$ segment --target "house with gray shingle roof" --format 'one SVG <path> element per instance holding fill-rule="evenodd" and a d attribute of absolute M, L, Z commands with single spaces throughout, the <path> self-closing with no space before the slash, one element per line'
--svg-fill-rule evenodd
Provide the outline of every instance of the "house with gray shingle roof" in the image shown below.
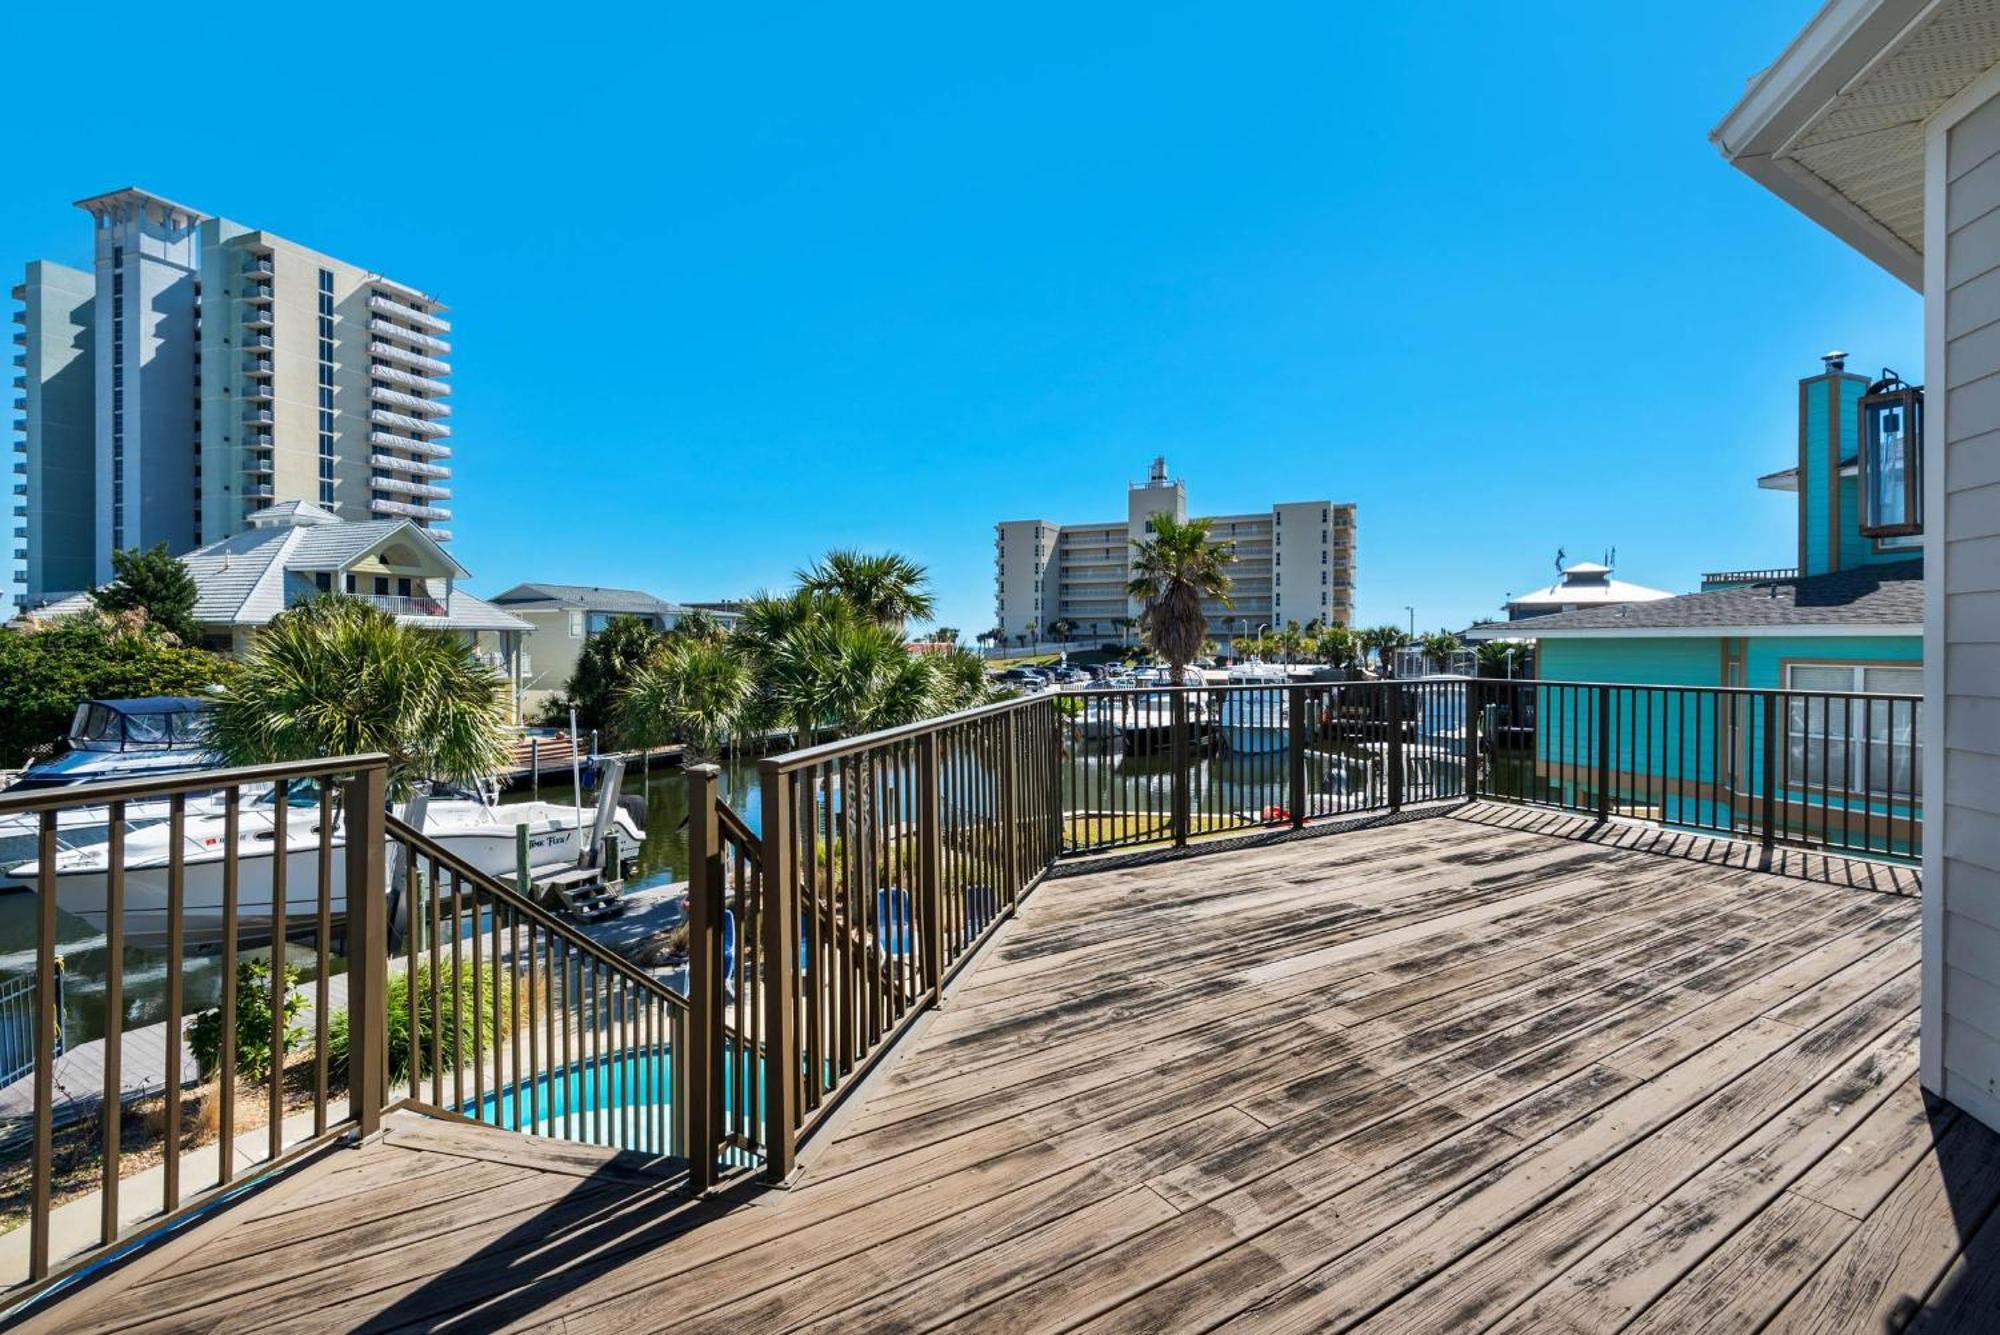
<path fill-rule="evenodd" d="M 255 631 L 288 607 L 322 593 L 339 592 L 356 596 L 394 614 L 401 623 L 461 638 L 510 681 L 518 719 L 523 645 L 532 623 L 457 587 L 469 573 L 420 527 L 406 519 L 348 522 L 310 502 L 290 501 L 264 509 L 250 519 L 250 528 L 182 555 L 179 559 L 194 581 L 198 594 L 193 616 L 202 629 L 204 647 L 240 654 Z M 37 618 L 58 617 L 92 609 L 88 593 L 74 595 L 35 612 Z"/>
<path fill-rule="evenodd" d="M 1810 789 L 1796 803 L 1816 811 L 1849 804 L 1907 819 L 1919 764 L 1920 708 L 1907 703 L 1835 706 L 1834 693 L 1921 696 L 1925 564 L 1911 534 L 1870 531 L 1862 518 L 1863 454 L 1860 404 L 1872 382 L 1846 372 L 1841 355 L 1830 355 L 1822 372 L 1801 380 L 1797 465 L 1759 478 L 1759 487 L 1790 496 L 1798 517 L 1796 566 L 1705 575 L 1701 592 L 1594 607 L 1475 627 L 1473 637 L 1534 640 L 1537 676 L 1544 680 L 1795 691 L 1779 698 L 1786 773 L 1808 776 Z M 1739 709 L 1681 710 L 1693 735 L 1676 739 L 1692 755 L 1747 756 L 1758 727 L 1747 704 Z M 1755 768 L 1745 759 L 1735 775 L 1708 775 L 1721 788 Z M 1574 781 L 1544 764 L 1549 781 L 1585 787 L 1595 778 Z M 1551 743 L 1545 728 L 1537 737 L 1538 754 Z M 1718 805 L 1741 799 L 1722 792 Z"/>
<path fill-rule="evenodd" d="M 522 707 L 531 712 L 567 686 L 586 642 L 617 617 L 636 617 L 658 631 L 670 629 L 689 612 L 699 610 L 729 628 L 734 626 L 738 614 L 725 609 L 672 602 L 638 590 L 543 582 L 520 583 L 494 596 L 492 603 L 532 625 L 526 646 Z"/>

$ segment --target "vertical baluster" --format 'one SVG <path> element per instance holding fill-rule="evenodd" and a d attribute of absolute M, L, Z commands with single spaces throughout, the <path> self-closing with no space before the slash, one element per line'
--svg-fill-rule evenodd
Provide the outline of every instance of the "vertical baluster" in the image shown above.
<path fill-rule="evenodd" d="M 473 1114 L 478 1120 L 488 1120 L 485 1098 L 486 1076 L 486 1005 L 484 999 L 486 994 L 483 939 L 486 933 L 481 887 L 475 882 L 470 887 L 469 901 L 472 916 L 470 939 L 472 1038 Z M 462 979 L 456 984 L 462 996 L 467 989 Z M 491 1120 L 498 1124 L 498 1100 Z"/>
<path fill-rule="evenodd" d="M 122 1038 L 125 1016 L 124 979 L 125 904 L 125 802 L 113 801 L 107 811 L 107 887 L 104 954 L 106 962 L 104 1002 L 105 1026 L 100 1113 L 102 1144 L 100 1242 L 110 1246 L 120 1232 L 119 1205 L 120 1165 L 122 1150 Z M 227 1120 L 223 1121 L 222 1182 L 227 1182 L 230 1157 Z M 225 1032 L 231 1027 L 227 1018 L 222 1025 Z M 224 1017 L 232 1016 L 234 1011 L 224 1010 Z"/>
<path fill-rule="evenodd" d="M 332 918 L 332 852 L 334 813 L 331 775 L 319 778 L 318 845 L 316 863 L 315 979 L 314 1004 L 314 1080 L 313 1137 L 323 1136 L 327 1130 L 330 1080 L 328 1051 L 331 1002 L 330 991 Z"/>
<path fill-rule="evenodd" d="M 424 980 L 416 968 L 416 950 L 424 921 L 424 875 L 416 863 L 416 849 L 412 848 L 402 861 L 402 950 L 404 961 L 404 1049 L 410 1065 L 410 1099 L 422 1099 L 424 1095 L 424 1030 L 421 1025 L 424 1006 Z M 430 858 L 430 882 L 438 880 L 438 858 Z M 432 1011 L 432 1021 L 436 1021 L 436 1011 Z"/>
<path fill-rule="evenodd" d="M 579 1120 L 575 1106 L 581 1086 L 581 1077 L 576 1064 L 578 1057 L 573 1049 L 572 1034 L 577 1028 L 573 971 L 573 946 L 565 940 L 560 949 L 560 985 L 559 990 L 561 1061 L 563 1080 L 562 1136 L 567 1140 L 575 1137 Z"/>
<path fill-rule="evenodd" d="M 241 787 L 233 784 L 225 791 L 222 880 L 222 944 L 220 990 L 220 1038 L 218 1060 L 218 1184 L 226 1184 L 233 1179 L 236 1075 L 236 1037 L 234 1019 L 237 1007 L 240 897 L 240 841 Z M 120 866 L 121 888 L 123 827 L 117 827 L 118 844 L 114 845 L 113 863 Z"/>
<path fill-rule="evenodd" d="M 166 985 L 166 1067 L 164 1074 L 163 1212 L 173 1212 L 179 1203 L 183 1061 L 183 990 L 185 898 L 185 795 L 177 792 L 170 798 L 167 902 Z M 272 1060 L 275 1068 L 281 1060 L 282 1043 L 273 1043 Z M 234 1016 L 225 1016 L 224 1024 L 233 1023 Z M 282 1026 L 281 1007 L 276 1022 Z"/>
<path fill-rule="evenodd" d="M 277 1160 L 283 1153 L 283 1100 L 284 1004 L 286 993 L 289 861 L 290 781 L 281 779 L 274 784 L 272 847 L 270 1008 L 271 1012 L 267 1158 Z M 173 836 L 176 848 L 180 847 L 180 834 Z"/>
<path fill-rule="evenodd" d="M 466 1018 L 464 1011 L 465 978 L 464 957 L 465 906 L 461 874 L 455 870 L 451 874 L 451 904 L 449 913 L 451 925 L 450 957 L 452 1075 L 453 1095 L 451 1110 L 463 1114 L 466 1108 L 464 1034 Z"/>
<path fill-rule="evenodd" d="M 56 1057 L 56 1036 L 60 1023 L 56 990 L 56 875 L 58 812 L 53 808 L 40 813 L 37 873 L 34 1065 L 32 1150 L 30 1202 L 30 1280 L 41 1280 L 49 1274 L 51 1241 L 50 1220 L 53 1168 L 53 1068 Z"/>
<path fill-rule="evenodd" d="M 431 1074 L 433 1106 L 442 1106 L 444 1100 L 443 1034 L 447 1013 L 444 1006 L 441 929 L 442 925 L 442 880 L 436 860 L 432 859 L 431 871 L 426 897 L 427 966 L 429 978 L 428 989 L 430 1004 L 430 1043 L 428 1056 Z M 452 1013 L 456 1011 L 456 991 L 452 995 Z"/>
<path fill-rule="evenodd" d="M 514 1108 L 513 1125 L 518 1132 L 526 1129 L 523 1114 L 523 1097 L 532 1092 L 524 1089 L 530 1077 L 524 1077 L 522 1062 L 522 1048 L 521 991 L 522 987 L 521 954 L 521 924 L 519 911 L 511 904 L 508 911 L 509 927 L 509 956 L 506 973 L 510 1020 L 509 1035 L 509 1051 L 511 1055 L 512 1081 L 511 1090 Z"/>
<path fill-rule="evenodd" d="M 548 1092 L 550 1085 L 549 1074 L 541 1059 L 540 1042 L 541 1020 L 538 1010 L 538 961 L 537 937 L 540 929 L 534 919 L 528 922 L 525 970 L 520 971 L 528 992 L 526 1011 L 527 1019 L 528 1079 L 530 1083 L 528 1115 L 530 1122 L 539 1127 L 546 1123 Z"/>

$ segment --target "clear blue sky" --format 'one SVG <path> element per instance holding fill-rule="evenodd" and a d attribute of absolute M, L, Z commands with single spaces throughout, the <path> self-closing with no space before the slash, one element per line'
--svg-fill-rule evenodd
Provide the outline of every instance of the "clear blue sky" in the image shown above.
<path fill-rule="evenodd" d="M 403 6 L 386 32 L 345 11 L 266 7 L 250 32 L 196 8 L 145 27 L 143 69 L 98 81 L 84 63 L 104 37 L 87 8 L 12 4 L 0 22 L 18 125 L 0 210 L 0 261 L 85 260 L 89 234 L 71 200 L 128 183 L 271 230 L 436 292 L 455 308 L 456 550 L 484 592 L 532 578 L 646 587 L 669 597 L 714 597 L 772 585 L 829 546 L 896 547 L 931 567 L 946 620 L 970 633 L 991 623 L 992 522 L 1119 516 L 1125 483 L 1163 452 L 1201 511 L 1322 497 L 1359 502 L 1359 620 L 1461 624 L 1551 576 L 1555 548 L 1591 558 L 1615 543 L 1621 577 L 1686 590 L 1704 567 L 1789 561 L 1793 510 L 1752 478 L 1792 461 L 1796 381 L 1830 345 L 1915 376 L 1921 363 L 1920 300 L 1721 162 L 1705 134 L 1814 11 L 1812 0 L 1709 0 L 1650 7 L 1596 2 L 1541 5 L 1200 4 L 649 6 L 622 13 Z"/>

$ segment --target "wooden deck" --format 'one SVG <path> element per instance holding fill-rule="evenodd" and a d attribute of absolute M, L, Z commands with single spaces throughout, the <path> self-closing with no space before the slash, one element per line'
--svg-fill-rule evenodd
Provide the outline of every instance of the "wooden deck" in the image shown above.
<path fill-rule="evenodd" d="M 612 1155 L 398 1115 L 383 1142 L 327 1157 L 74 1293 L 39 1319 L 46 1329 L 526 1329 L 596 1331 L 965 1328 L 1209 1329 L 1858 1331 L 1983 1329 L 2000 1310 L 2000 1139 L 1917 1089 L 1917 903 L 1907 876 L 1794 857 L 1801 879 L 1758 871 L 1698 840 L 1653 850 L 1536 815 L 1453 816 L 1050 880 L 809 1156 L 797 1184 L 687 1201 L 671 1181 Z"/>

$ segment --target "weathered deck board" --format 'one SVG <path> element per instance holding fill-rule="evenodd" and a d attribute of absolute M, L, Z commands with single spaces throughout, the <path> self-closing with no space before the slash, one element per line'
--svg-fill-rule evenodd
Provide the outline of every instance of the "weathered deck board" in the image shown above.
<path fill-rule="evenodd" d="M 383 1143 L 328 1156 L 42 1313 L 40 1329 L 551 1327 L 571 1334 L 659 1329 L 1201 1329 L 1685 1329 L 1899 1329 L 1920 1314 L 1941 1329 L 1978 1329 L 2000 1239 L 2000 1139 L 1915 1090 L 1916 906 L 1909 874 L 1784 853 L 1785 877 L 1757 870 L 1742 846 L 1481 808 L 1445 818 L 1062 877 L 1047 883 L 806 1163 L 794 1187 L 688 1201 L 651 1166 L 601 1152 L 399 1116 Z"/>

